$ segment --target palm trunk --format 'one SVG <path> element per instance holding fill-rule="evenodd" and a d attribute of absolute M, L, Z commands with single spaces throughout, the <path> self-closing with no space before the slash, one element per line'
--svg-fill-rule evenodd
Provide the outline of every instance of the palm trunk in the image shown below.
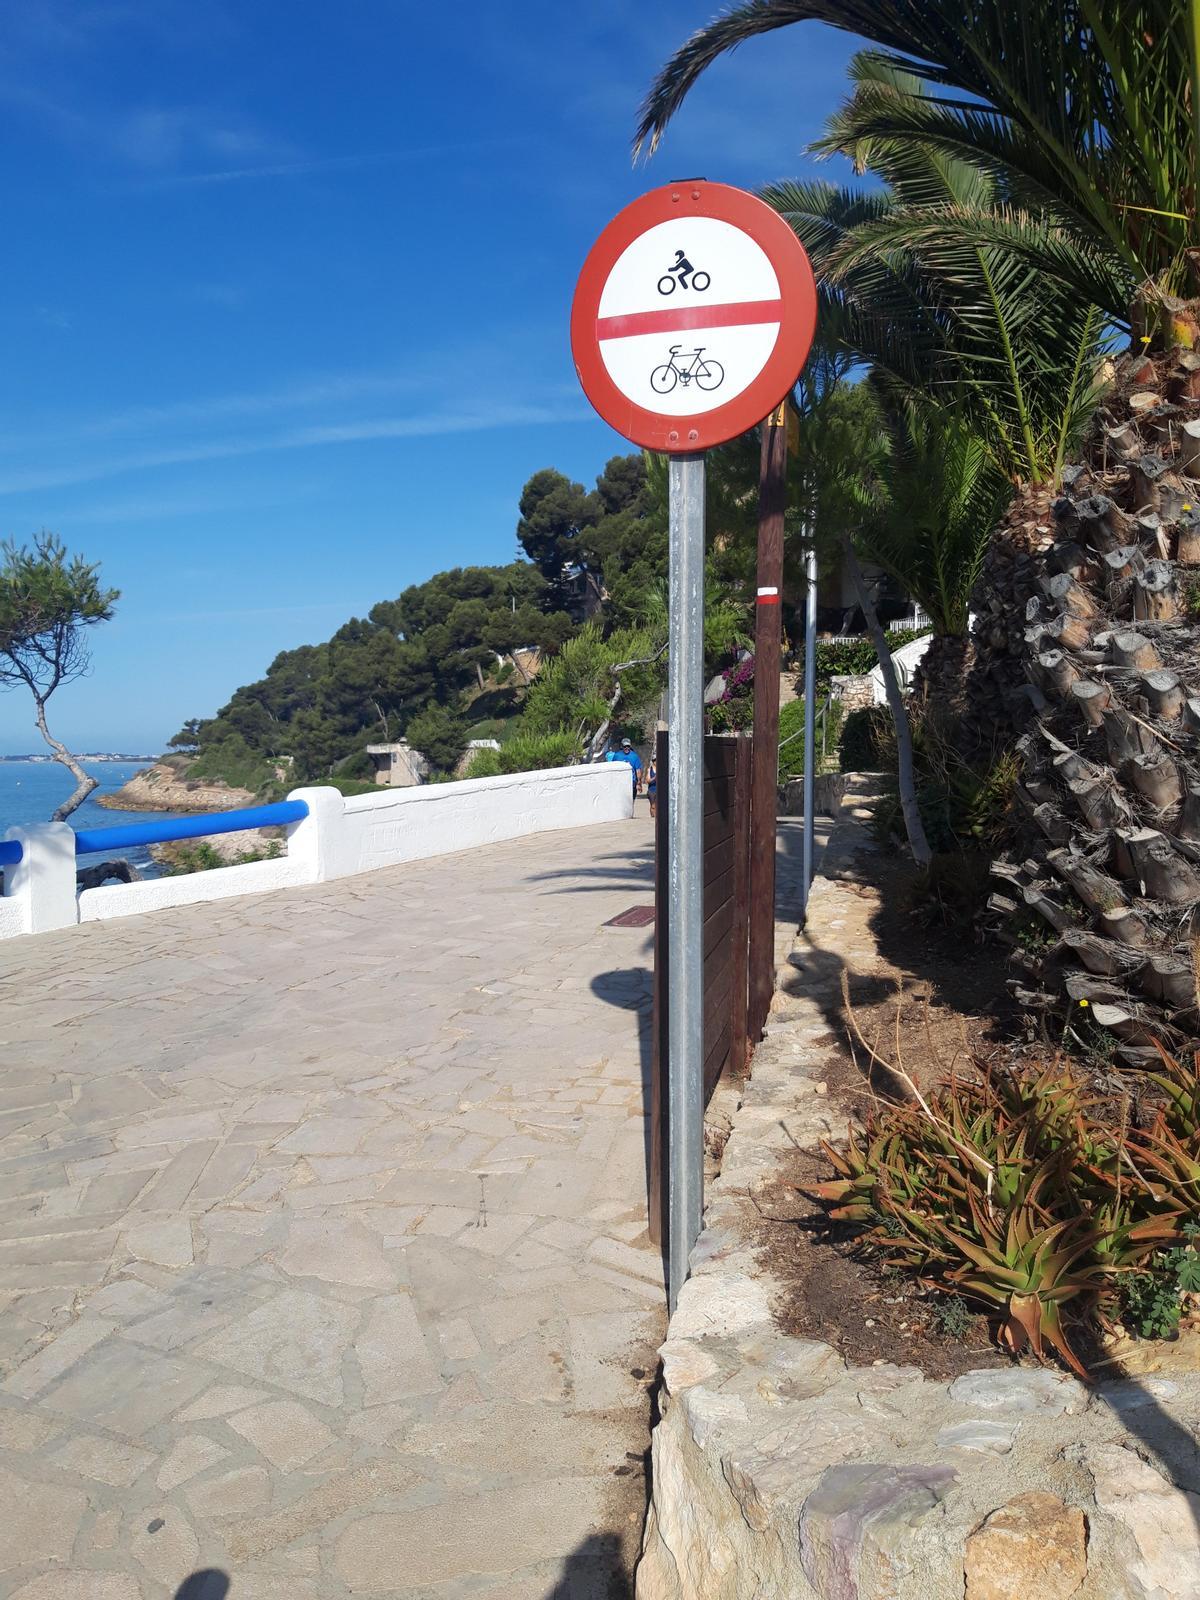
<path fill-rule="evenodd" d="M 859 605 L 878 655 L 886 694 L 895 729 L 897 745 L 899 794 L 910 850 L 918 867 L 927 867 L 933 857 L 920 816 L 915 783 L 911 730 L 889 645 L 866 585 L 850 539 L 846 537 L 843 542 L 847 563 Z"/>
<path fill-rule="evenodd" d="M 50 733 L 46 720 L 43 699 L 35 697 L 37 725 L 44 740 L 51 749 L 55 759 L 68 768 L 76 780 L 77 787 L 65 802 L 56 808 L 52 815 L 51 821 L 65 821 L 99 785 L 97 780 L 88 774 L 68 749 Z"/>
<path fill-rule="evenodd" d="M 1025 667 L 1026 609 L 1039 598 L 1045 553 L 1053 539 L 1052 492 L 1044 485 L 1028 485 L 1017 494 L 996 531 L 987 552 L 973 604 L 976 617 L 972 639 L 972 657 L 966 682 L 962 743 L 967 754 L 993 747 L 999 737 L 1014 737 L 1027 727 L 1037 707 Z"/>
<path fill-rule="evenodd" d="M 1200 358 L 1177 346 L 1167 356 L 1128 355 L 1091 433 L 1084 465 L 1068 468 L 1038 549 L 1026 552 L 1030 595 L 1020 619 L 1021 643 L 1009 656 L 1023 668 L 1030 725 L 1016 743 L 1024 774 L 1017 796 L 1022 825 L 1018 846 L 994 869 L 1002 887 L 990 903 L 1024 973 L 1014 990 L 1031 1012 L 1058 1015 L 1087 1050 L 1137 1067 L 1154 1060 L 1153 1039 L 1176 1048 L 1195 1043 L 1199 1028 L 1193 943 L 1200 909 L 1200 424 L 1186 420 L 1200 397 Z M 1013 597 L 992 592 L 992 616 Z M 1049 936 L 1049 943 L 1020 936 L 1033 926 Z"/>
<path fill-rule="evenodd" d="M 966 704 L 966 685 L 973 657 L 973 645 L 968 635 L 935 634 L 917 668 L 913 680 L 913 698 L 922 701 L 932 715 L 940 720 L 956 720 L 963 714 Z"/>

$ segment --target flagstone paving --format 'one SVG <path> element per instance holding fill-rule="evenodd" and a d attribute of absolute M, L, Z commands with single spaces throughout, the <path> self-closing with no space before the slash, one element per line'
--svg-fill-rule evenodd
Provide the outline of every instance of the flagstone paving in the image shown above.
<path fill-rule="evenodd" d="M 646 1239 L 643 1073 L 649 1050 L 650 929 L 602 927 L 610 916 L 652 898 L 651 829 L 637 821 L 571 830 L 322 885 L 98 924 L 0 945 L 0 1596 L 45 1600 L 163 1600 L 207 1568 L 231 1575 L 230 1600 L 335 1600 L 350 1595 L 578 1600 L 623 1596 L 641 1528 L 650 1385 L 664 1325 L 661 1261 Z M 217 1578 L 184 1589 L 185 1600 L 220 1600 Z"/>

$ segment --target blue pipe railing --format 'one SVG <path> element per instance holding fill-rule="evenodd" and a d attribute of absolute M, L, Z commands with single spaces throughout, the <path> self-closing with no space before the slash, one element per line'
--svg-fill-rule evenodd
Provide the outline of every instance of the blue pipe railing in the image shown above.
<path fill-rule="evenodd" d="M 308 816 L 307 802 L 296 800 L 224 812 L 78 831 L 75 846 L 77 855 L 186 839 L 297 822 Z"/>
<path fill-rule="evenodd" d="M 308 804 L 300 799 L 218 813 L 211 813 L 95 829 L 78 830 L 75 836 L 75 853 L 79 855 L 208 836 L 224 833 L 295 823 L 309 816 Z M 23 857 L 20 840 L 0 840 L 0 867 L 18 864 Z"/>

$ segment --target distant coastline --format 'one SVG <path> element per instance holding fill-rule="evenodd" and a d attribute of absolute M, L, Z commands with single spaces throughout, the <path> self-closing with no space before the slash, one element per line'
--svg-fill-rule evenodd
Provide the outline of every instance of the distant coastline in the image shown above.
<path fill-rule="evenodd" d="M 155 755 L 143 754 L 129 754 L 106 752 L 85 752 L 75 758 L 82 763 L 118 763 L 127 764 L 136 762 L 153 763 L 159 758 Z M 50 764 L 57 760 L 54 756 L 39 752 L 25 754 L 7 755 L 0 755 L 0 763 Z"/>

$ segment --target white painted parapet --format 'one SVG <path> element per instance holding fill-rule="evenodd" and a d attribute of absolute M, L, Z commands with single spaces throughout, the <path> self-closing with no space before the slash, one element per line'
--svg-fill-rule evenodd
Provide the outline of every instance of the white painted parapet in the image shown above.
<path fill-rule="evenodd" d="M 5 837 L 22 845 L 22 860 L 5 868 L 5 889 L 0 916 L 0 936 L 13 933 L 38 933 L 73 925 L 78 919 L 76 905 L 76 861 L 74 832 L 65 822 L 48 822 L 9 827 Z M 19 921 L 19 927 L 6 926 L 12 920 Z"/>
<path fill-rule="evenodd" d="M 85 890 L 78 894 L 78 921 L 87 922 L 277 889 L 315 880 L 302 874 L 286 855 L 273 859 L 144 880 L 131 884 L 115 883 Z"/>
<path fill-rule="evenodd" d="M 633 808 L 632 785 L 626 763 L 604 763 L 379 792 L 348 798 L 328 786 L 295 789 L 287 798 L 306 802 L 309 814 L 287 829 L 286 853 L 275 859 L 126 884 L 118 883 L 77 892 L 74 834 L 69 825 L 57 823 L 10 829 L 7 836 L 22 841 L 22 862 L 5 869 L 5 894 L 0 900 L 0 938 L 337 878 L 541 832 L 630 818 Z"/>
<path fill-rule="evenodd" d="M 902 691 L 906 692 L 911 685 L 917 668 L 928 650 L 933 637 L 932 633 L 926 633 L 894 651 L 892 659 L 896 669 L 898 681 Z M 882 667 L 877 663 L 871 670 L 870 675 L 875 705 L 886 704 L 886 695 Z"/>
<path fill-rule="evenodd" d="M 294 789 L 286 798 L 305 802 L 309 809 L 307 816 L 287 829 L 287 859 L 298 863 L 298 869 L 303 875 L 300 881 L 319 882 L 342 875 L 337 869 L 340 836 L 347 802 L 338 790 L 325 786 Z"/>
<path fill-rule="evenodd" d="M 425 786 L 349 798 L 337 837 L 335 877 L 472 848 L 533 833 L 631 817 L 633 805 L 631 777 L 627 763 L 607 763 L 590 766 L 577 766 Z"/>

